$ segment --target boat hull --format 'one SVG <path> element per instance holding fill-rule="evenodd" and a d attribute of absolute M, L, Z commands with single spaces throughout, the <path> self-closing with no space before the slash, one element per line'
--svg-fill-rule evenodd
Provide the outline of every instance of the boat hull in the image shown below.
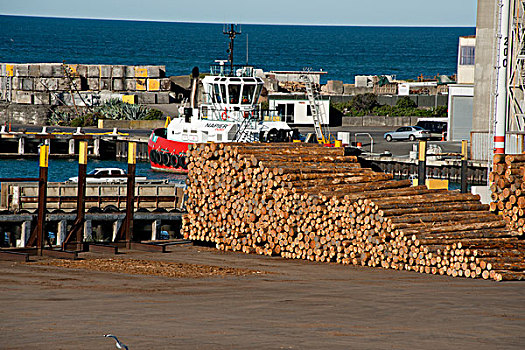
<path fill-rule="evenodd" d="M 148 154 L 152 170 L 159 171 L 184 174 L 188 172 L 187 167 L 187 162 L 186 153 L 191 143 L 170 140 L 158 135 L 163 134 L 162 129 L 156 129 L 150 136 L 148 143 Z"/>

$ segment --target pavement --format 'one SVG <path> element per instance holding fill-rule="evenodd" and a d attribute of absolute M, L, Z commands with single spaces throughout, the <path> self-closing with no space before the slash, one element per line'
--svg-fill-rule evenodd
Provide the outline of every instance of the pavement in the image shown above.
<path fill-rule="evenodd" d="M 474 349 L 524 349 L 525 342 L 525 284 L 521 282 L 497 282 L 421 274 L 410 272 L 328 264 L 219 251 L 209 248 L 187 245 L 170 247 L 170 253 L 160 254 L 126 251 L 120 255 L 106 258 L 156 260 L 171 262 L 248 269 L 262 272 L 257 274 L 196 278 L 176 278 L 96 271 L 0 261 L 0 298 L 2 302 L 2 315 L 0 323 L 0 349 L 115 349 L 114 342 L 102 336 L 107 333 L 114 334 L 131 349 Z M 89 259 L 102 256 L 83 252 L 83 258 Z"/>
<path fill-rule="evenodd" d="M 418 141 L 397 141 L 387 142 L 383 137 L 384 133 L 390 131 L 397 129 L 396 127 L 331 127 L 329 131 L 333 134 L 337 134 L 337 132 L 342 131 L 350 133 L 351 142 L 361 142 L 363 152 L 378 154 L 386 152 L 390 152 L 395 156 L 408 157 L 410 151 L 417 150 Z M 457 153 L 461 152 L 461 141 L 441 141 L 437 139 L 429 140 L 428 147 L 437 146 L 441 147 L 442 151 L 446 153 Z M 129 133 L 134 136 L 139 137 L 148 138 L 152 130 L 132 129 L 119 129 L 119 131 Z M 17 131 L 24 130 L 30 132 L 37 132 L 42 130 L 42 126 L 22 125 L 13 125 L 13 131 Z M 76 128 L 69 127 L 47 126 L 47 132 L 75 132 Z M 86 132 L 110 132 L 112 129 L 89 128 L 82 128 Z M 299 127 L 300 132 L 305 134 L 309 132 L 314 132 L 313 127 Z"/>

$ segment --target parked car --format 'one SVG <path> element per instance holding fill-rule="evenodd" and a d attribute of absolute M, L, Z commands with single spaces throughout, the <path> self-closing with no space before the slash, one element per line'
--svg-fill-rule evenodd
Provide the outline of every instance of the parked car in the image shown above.
<path fill-rule="evenodd" d="M 395 131 L 384 133 L 384 137 L 387 142 L 394 140 L 403 140 L 407 139 L 411 141 L 415 141 L 417 139 L 426 139 L 430 138 L 430 131 L 418 126 L 406 126 L 399 128 Z"/>
<path fill-rule="evenodd" d="M 96 168 L 91 171 L 87 173 L 86 182 L 89 183 L 123 183 L 127 181 L 127 173 L 123 169 L 117 168 Z M 147 181 L 146 177 L 140 177 L 136 176 L 135 179 L 136 182 Z M 78 177 L 75 176 L 68 179 L 68 182 L 78 182 Z"/>

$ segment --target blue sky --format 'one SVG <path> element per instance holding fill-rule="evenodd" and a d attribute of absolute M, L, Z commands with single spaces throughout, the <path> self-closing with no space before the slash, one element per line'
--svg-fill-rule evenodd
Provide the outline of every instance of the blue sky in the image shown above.
<path fill-rule="evenodd" d="M 193 22 L 283 24 L 319 24 L 342 25 L 423 26 L 475 26 L 476 16 L 477 0 L 442 0 L 438 1 L 420 0 L 323 0 L 319 1 L 305 0 L 266 0 L 262 1 L 236 0 L 199 0 L 195 1 L 181 0 L 16 0 L 12 1 L 0 1 L 0 14 L 65 17 L 148 20 L 182 22 Z"/>

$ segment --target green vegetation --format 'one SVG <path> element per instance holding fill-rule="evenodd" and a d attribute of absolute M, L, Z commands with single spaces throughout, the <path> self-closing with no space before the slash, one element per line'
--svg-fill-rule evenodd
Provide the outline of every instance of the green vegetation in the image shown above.
<path fill-rule="evenodd" d="M 350 102 L 333 104 L 332 107 L 339 111 L 345 116 L 408 116 L 431 117 L 447 117 L 447 106 L 438 106 L 437 108 L 429 109 L 422 109 L 418 108 L 415 102 L 406 96 L 403 97 L 398 100 L 395 106 L 383 105 L 379 104 L 377 100 L 377 96 L 371 93 L 367 93 L 354 96 Z"/>
<path fill-rule="evenodd" d="M 124 120 L 156 120 L 163 119 L 163 113 L 156 109 L 149 108 L 143 105 L 133 104 L 129 104 L 117 99 L 111 99 L 102 105 L 97 107 L 94 107 L 88 112 L 76 118 L 72 112 L 54 110 L 48 121 L 50 125 L 61 125 L 65 126 L 69 125 L 73 127 L 96 126 L 99 119 Z"/>

